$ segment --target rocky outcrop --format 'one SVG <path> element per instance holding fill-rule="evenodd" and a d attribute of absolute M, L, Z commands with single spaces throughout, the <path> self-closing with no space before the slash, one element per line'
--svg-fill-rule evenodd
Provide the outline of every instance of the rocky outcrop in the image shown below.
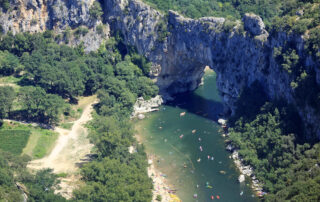
<path fill-rule="evenodd" d="M 98 49 L 102 42 L 108 38 L 110 30 L 108 24 L 104 25 L 101 33 L 96 33 L 97 26 L 101 25 L 101 21 L 97 19 L 93 19 L 90 15 L 89 11 L 91 6 L 95 0 L 17 0 L 11 0 L 11 5 L 8 11 L 1 10 L 0 23 L 3 33 L 11 32 L 14 34 L 21 32 L 28 32 L 33 33 L 42 32 L 48 30 L 54 30 L 57 34 L 62 33 L 69 28 L 73 33 L 79 26 L 84 26 L 88 28 L 88 33 L 80 37 L 71 37 L 70 40 L 61 39 L 57 42 L 67 42 L 71 45 L 78 45 L 83 42 L 85 46 L 85 50 L 87 52 Z"/>
<path fill-rule="evenodd" d="M 133 107 L 133 111 L 131 117 L 131 118 L 138 117 L 139 119 L 143 119 L 145 116 L 142 114 L 154 111 L 158 111 L 160 106 L 163 102 L 163 100 L 161 96 L 159 95 L 155 96 L 155 97 L 145 101 L 143 97 L 139 97 Z"/>
<path fill-rule="evenodd" d="M 260 16 L 258 16 L 254 14 L 248 14 L 248 13 L 244 15 L 243 20 L 246 31 L 247 30 L 252 34 L 256 36 L 259 35 L 267 33 L 265 29 L 265 26 Z"/>
<path fill-rule="evenodd" d="M 81 25 L 88 25 L 86 26 L 91 27 L 94 25 L 95 21 L 90 17 L 89 10 L 94 0 L 67 0 L 69 1 L 63 0 L 48 0 L 47 2 L 48 12 L 50 19 L 48 23 L 49 28 L 54 28 L 65 29 L 67 26 L 72 27 L 77 27 Z"/>
<path fill-rule="evenodd" d="M 105 0 L 105 7 L 106 20 L 110 23 L 111 29 L 120 30 L 126 43 L 137 47 L 138 52 L 144 55 L 154 63 L 151 75 L 155 77 L 161 93 L 165 99 L 177 93 L 193 90 L 200 84 L 204 71 L 205 66 L 210 66 L 217 74 L 217 81 L 218 89 L 226 107 L 226 111 L 233 113 L 236 109 L 235 103 L 243 89 L 257 80 L 262 86 L 264 91 L 270 99 L 283 98 L 289 103 L 296 105 L 310 137 L 315 134 L 320 138 L 320 126 L 316 123 L 320 122 L 320 116 L 309 106 L 302 107 L 297 105 L 290 84 L 293 79 L 275 60 L 273 56 L 274 48 L 290 43 L 296 49 L 299 56 L 304 58 L 307 69 L 314 69 L 319 72 L 316 68 L 315 62 L 310 62 L 304 51 L 304 40 L 302 36 L 288 35 L 284 33 L 278 33 L 271 36 L 265 29 L 265 25 L 259 16 L 248 14 L 232 28 L 227 30 L 225 19 L 209 17 L 197 19 L 197 20 L 186 18 L 173 11 L 169 12 L 168 16 L 160 13 L 149 6 L 137 0 Z"/>

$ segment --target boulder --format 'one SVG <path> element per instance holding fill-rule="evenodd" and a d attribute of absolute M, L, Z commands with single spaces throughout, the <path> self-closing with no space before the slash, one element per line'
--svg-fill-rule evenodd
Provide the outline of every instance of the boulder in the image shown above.
<path fill-rule="evenodd" d="M 241 183 L 245 181 L 245 177 L 242 173 L 238 178 L 238 181 Z"/>
<path fill-rule="evenodd" d="M 142 120 L 143 118 L 144 120 L 145 116 L 144 114 L 140 114 L 136 117 L 138 117 L 138 119 Z"/>

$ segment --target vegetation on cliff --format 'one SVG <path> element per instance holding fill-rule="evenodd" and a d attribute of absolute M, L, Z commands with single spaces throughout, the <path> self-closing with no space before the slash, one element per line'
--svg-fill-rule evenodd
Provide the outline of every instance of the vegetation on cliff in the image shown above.
<path fill-rule="evenodd" d="M 287 15 L 291 16 L 295 15 L 297 10 L 304 10 L 304 8 L 309 9 L 315 6 L 313 3 L 319 3 L 319 0 L 287 0 L 283 1 L 277 0 L 260 0 L 256 1 L 240 0 L 215 0 L 211 1 L 207 0 L 186 0 L 182 1 L 168 0 L 143 0 L 146 2 L 160 10 L 164 11 L 173 10 L 177 11 L 186 17 L 197 18 L 209 16 L 222 17 L 237 19 L 241 18 L 245 13 L 254 13 L 262 17 L 266 24 L 270 24 L 273 20 L 275 18 Z M 298 22 L 302 26 L 308 26 L 309 20 L 305 20 Z M 315 8 L 314 14 L 318 16 L 316 13 L 317 8 Z M 305 19 L 306 17 L 301 18 Z"/>

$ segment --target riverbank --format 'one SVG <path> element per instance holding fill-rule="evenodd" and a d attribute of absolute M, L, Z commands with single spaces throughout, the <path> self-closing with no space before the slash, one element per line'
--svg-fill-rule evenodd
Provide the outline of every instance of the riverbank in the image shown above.
<path fill-rule="evenodd" d="M 261 197 L 267 193 L 263 191 L 263 187 L 262 183 L 259 182 L 253 172 L 253 168 L 249 165 L 245 165 L 243 164 L 243 160 L 239 155 L 238 150 L 235 149 L 230 141 L 227 138 L 226 143 L 226 150 L 227 150 L 233 154 L 231 156 L 234 162 L 240 173 L 238 180 L 242 184 L 245 180 L 245 176 L 247 176 L 251 181 L 251 187 L 254 192 L 255 192 L 256 196 Z M 222 136 L 225 138 L 229 136 L 228 131 L 227 121 L 223 119 L 219 119 L 218 122 L 221 126 L 223 128 L 223 132 Z"/>
<path fill-rule="evenodd" d="M 160 195 L 163 202 L 176 202 L 180 201 L 176 195 L 174 195 L 174 189 L 169 184 L 166 179 L 166 175 L 155 168 L 155 163 L 158 158 L 158 157 L 152 154 L 148 154 L 148 164 L 149 162 L 148 173 L 149 177 L 153 180 L 153 197 L 152 202 L 156 202 L 157 200 L 158 195 Z"/>
<path fill-rule="evenodd" d="M 159 194 L 160 195 L 162 200 L 160 201 L 165 202 L 181 202 L 181 200 L 174 193 L 174 187 L 169 184 L 166 178 L 167 175 L 161 172 L 156 167 L 156 163 L 159 158 L 160 160 L 160 158 L 153 154 L 147 153 L 146 151 L 149 166 L 148 169 L 148 176 L 152 179 L 153 183 L 153 188 L 152 192 L 153 196 L 152 198 L 152 202 L 158 202 L 157 198 Z M 141 133 L 141 129 L 136 123 L 135 127 L 136 133 L 135 137 L 139 143 L 143 142 L 142 138 L 140 134 Z"/>
<path fill-rule="evenodd" d="M 160 172 L 157 177 L 164 181 L 165 186 L 175 190 L 180 199 L 186 202 L 193 202 L 197 201 L 206 202 L 212 201 L 212 198 L 227 201 L 250 202 L 256 202 L 257 200 L 249 186 L 243 183 L 239 184 L 238 179 L 239 174 L 231 158 L 229 158 L 230 153 L 225 150 L 225 145 L 224 140 L 218 131 L 221 127 L 216 122 L 218 119 L 218 115 L 222 113 L 223 107 L 217 90 L 215 80 L 216 76 L 213 72 L 204 75 L 204 85 L 193 92 L 177 95 L 174 101 L 166 103 L 166 106 L 159 106 L 159 111 L 147 114 L 143 120 L 134 119 L 135 127 L 139 127 L 139 135 L 138 140 L 145 145 L 145 153 L 156 155 L 152 163 L 155 169 Z M 167 175 L 165 178 L 163 174 Z"/>

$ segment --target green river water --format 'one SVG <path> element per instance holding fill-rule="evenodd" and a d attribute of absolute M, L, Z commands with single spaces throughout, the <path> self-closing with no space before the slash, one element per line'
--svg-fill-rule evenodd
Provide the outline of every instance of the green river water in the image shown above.
<path fill-rule="evenodd" d="M 146 119 L 136 122 L 141 141 L 146 147 L 147 154 L 155 154 L 159 159 L 155 165 L 159 171 L 167 175 L 167 179 L 174 189 L 177 189 L 176 195 L 184 202 L 189 202 L 197 201 L 201 202 L 212 201 L 228 201 L 233 202 L 250 201 L 257 201 L 247 183 L 240 183 L 237 181 L 239 174 L 233 162 L 229 157 L 232 154 L 225 150 L 224 139 L 218 131 L 221 127 L 217 124 L 218 114 L 222 112 L 222 105 L 219 98 L 216 86 L 216 77 L 215 73 L 211 72 L 204 75 L 204 85 L 200 86 L 196 91 L 189 93 L 180 95 L 176 97 L 174 102 L 161 106 L 160 111 L 147 114 Z M 185 116 L 180 117 L 180 112 L 186 112 Z M 198 198 L 193 198 L 193 194 L 197 194 Z M 204 151 L 199 151 L 201 146 Z M 216 199 L 218 194 L 221 199 Z M 214 200 L 210 199 L 213 194 Z M 197 130 L 193 134 L 192 130 Z M 188 168 L 183 168 L 185 164 Z M 221 174 L 222 170 L 226 174 Z M 210 159 L 214 156 L 214 160 Z M 197 161 L 200 157 L 201 161 Z M 240 195 L 241 191 L 244 194 Z M 182 138 L 179 137 L 183 134 Z"/>

